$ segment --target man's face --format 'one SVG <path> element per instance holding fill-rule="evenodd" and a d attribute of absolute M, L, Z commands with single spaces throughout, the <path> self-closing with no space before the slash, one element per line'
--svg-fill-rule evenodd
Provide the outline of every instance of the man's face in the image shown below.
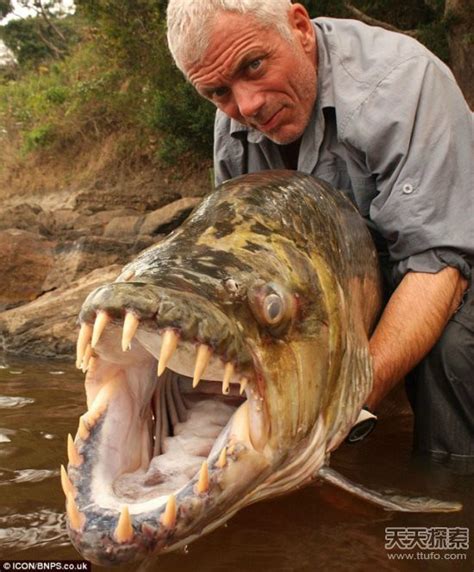
<path fill-rule="evenodd" d="M 309 120 L 316 97 L 316 51 L 314 29 L 305 11 L 299 4 L 290 7 L 289 19 L 293 41 L 289 41 L 276 30 L 265 28 L 252 16 L 226 12 L 217 15 L 212 29 L 210 42 L 202 60 L 186 69 L 188 78 L 200 94 L 211 101 L 228 116 L 263 133 L 278 144 L 288 144 L 301 136 Z"/>

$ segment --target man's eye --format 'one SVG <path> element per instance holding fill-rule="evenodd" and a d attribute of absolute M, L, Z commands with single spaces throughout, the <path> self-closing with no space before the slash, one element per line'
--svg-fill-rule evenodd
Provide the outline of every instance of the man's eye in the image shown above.
<path fill-rule="evenodd" d="M 226 87 L 218 87 L 212 91 L 211 97 L 214 99 L 215 98 L 221 98 L 225 96 L 228 92 L 228 88 Z"/>
<path fill-rule="evenodd" d="M 261 65 L 262 61 L 262 59 L 258 58 L 260 59 L 256 59 L 249 63 L 248 68 L 253 71 L 257 70 Z"/>

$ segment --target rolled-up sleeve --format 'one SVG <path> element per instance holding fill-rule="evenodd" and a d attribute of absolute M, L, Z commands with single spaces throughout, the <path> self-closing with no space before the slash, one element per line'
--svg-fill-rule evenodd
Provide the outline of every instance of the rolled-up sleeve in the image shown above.
<path fill-rule="evenodd" d="M 447 266 L 456 267 L 469 279 L 474 256 L 474 204 L 473 169 L 474 155 L 473 116 L 449 70 L 439 61 L 427 56 L 418 55 L 401 62 L 379 82 L 356 110 L 347 129 L 347 135 L 362 152 L 368 171 L 375 177 L 377 193 L 370 206 L 370 219 L 387 241 L 390 255 L 394 263 L 394 278 L 398 281 L 407 271 L 437 272 Z"/>

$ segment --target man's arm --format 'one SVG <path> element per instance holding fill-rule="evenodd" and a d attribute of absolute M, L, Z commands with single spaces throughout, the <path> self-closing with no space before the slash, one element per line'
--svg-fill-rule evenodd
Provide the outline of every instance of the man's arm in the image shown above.
<path fill-rule="evenodd" d="M 383 398 L 429 351 L 440 336 L 447 322 L 459 305 L 467 285 L 467 280 L 454 267 L 447 267 L 437 273 L 410 272 L 406 274 L 390 299 L 370 340 L 370 351 L 373 357 L 374 373 L 374 386 L 366 404 L 373 410 Z"/>

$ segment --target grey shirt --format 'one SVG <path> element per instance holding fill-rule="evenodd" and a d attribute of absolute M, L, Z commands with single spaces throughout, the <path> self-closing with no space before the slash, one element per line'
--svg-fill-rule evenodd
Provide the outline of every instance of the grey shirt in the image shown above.
<path fill-rule="evenodd" d="M 314 20 L 318 45 L 318 95 L 311 119 L 302 137 L 297 169 L 323 179 L 349 196 L 371 228 L 384 238 L 394 267 L 394 279 L 398 282 L 407 271 L 436 272 L 446 266 L 456 266 L 469 280 L 474 259 L 474 202 L 473 197 L 474 119 L 449 69 L 421 44 L 411 38 L 352 20 L 318 18 Z M 258 132 L 230 119 L 218 110 L 216 117 L 214 161 L 216 183 L 250 172 L 285 168 L 279 146 Z"/>

